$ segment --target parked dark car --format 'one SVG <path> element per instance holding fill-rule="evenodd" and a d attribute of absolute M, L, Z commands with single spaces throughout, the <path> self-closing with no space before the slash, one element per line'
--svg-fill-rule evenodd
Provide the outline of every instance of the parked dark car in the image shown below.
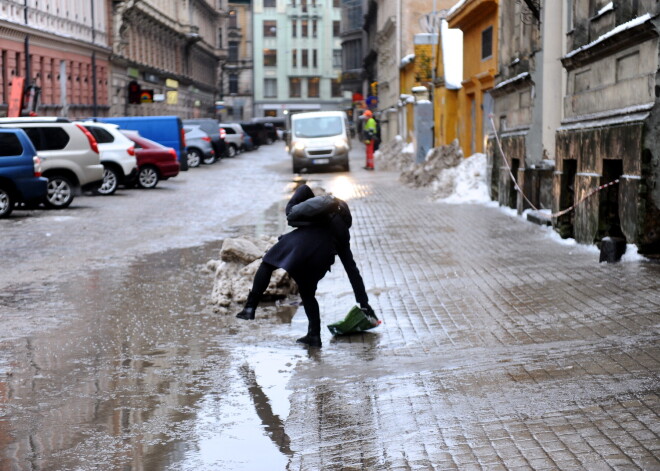
<path fill-rule="evenodd" d="M 259 118 L 253 118 L 252 122 L 264 124 L 266 128 L 267 133 L 268 145 L 275 141 L 283 138 L 283 133 L 286 128 L 286 118 L 270 117 L 261 117 Z"/>
<path fill-rule="evenodd" d="M 258 147 L 269 143 L 269 139 L 268 135 L 267 130 L 264 124 L 260 123 L 246 122 L 241 122 L 240 124 L 244 130 L 252 139 L 254 145 Z"/>
<path fill-rule="evenodd" d="M 187 153 L 188 163 L 191 168 L 199 167 L 201 163 L 208 165 L 213 164 L 216 160 L 215 151 L 212 144 L 212 139 L 207 133 L 203 131 L 200 125 L 185 124 L 184 127 L 186 138 Z"/>
<path fill-rule="evenodd" d="M 227 157 L 227 147 L 224 138 L 221 134 L 219 122 L 215 119 L 209 118 L 202 118 L 198 119 L 184 119 L 183 121 L 184 125 L 199 125 L 201 129 L 209 135 L 215 152 L 216 159 Z"/>
<path fill-rule="evenodd" d="M 21 129 L 0 129 L 0 218 L 9 217 L 17 203 L 37 204 L 46 197 L 48 180 L 41 176 L 41 164 L 35 148 L 25 132 Z"/>
<path fill-rule="evenodd" d="M 165 180 L 179 174 L 180 166 L 177 157 L 176 151 L 172 148 L 164 146 L 156 142 L 141 136 L 138 131 L 125 130 L 120 131 L 135 143 L 135 154 L 137 159 L 138 169 L 136 184 L 143 188 L 155 188 L 159 180 Z"/>
<path fill-rule="evenodd" d="M 257 148 L 258 147 L 254 145 L 252 138 L 249 134 L 245 133 L 243 135 L 243 142 L 242 151 L 251 151 Z"/>

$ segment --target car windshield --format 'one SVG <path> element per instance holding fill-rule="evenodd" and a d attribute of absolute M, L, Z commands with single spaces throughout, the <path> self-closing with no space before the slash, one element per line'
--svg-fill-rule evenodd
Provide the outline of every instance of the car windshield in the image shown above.
<path fill-rule="evenodd" d="M 306 138 L 325 137 L 338 135 L 342 133 L 342 118 L 338 116 L 325 116 L 321 117 L 317 117 L 298 119 L 293 122 L 293 132 L 296 137 Z"/>

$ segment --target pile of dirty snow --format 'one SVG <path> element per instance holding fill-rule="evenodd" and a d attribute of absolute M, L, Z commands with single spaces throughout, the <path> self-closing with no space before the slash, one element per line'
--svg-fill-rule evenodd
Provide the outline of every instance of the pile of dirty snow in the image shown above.
<path fill-rule="evenodd" d="M 486 179 L 487 159 L 486 155 L 481 153 L 477 153 L 461 161 L 457 166 L 449 168 L 443 169 L 431 185 L 433 196 L 440 201 L 453 204 L 464 203 L 478 203 L 490 201 L 489 191 Z"/>
<path fill-rule="evenodd" d="M 455 167 L 463 160 L 463 152 L 458 144 L 458 140 L 454 140 L 449 146 L 440 146 L 429 151 L 424 162 L 420 163 L 414 162 L 406 168 L 403 169 L 400 176 L 400 180 L 407 185 L 415 187 L 427 187 L 431 185 L 436 181 L 443 170 Z"/>
<path fill-rule="evenodd" d="M 380 170 L 393 170 L 400 171 L 412 164 L 414 161 L 414 147 L 410 144 L 406 144 L 401 137 L 397 135 L 394 139 L 386 143 L 382 143 L 379 149 L 374 154 L 376 168 Z"/>
<path fill-rule="evenodd" d="M 260 238 L 243 237 L 224 239 L 220 254 L 220 259 L 208 261 L 206 267 L 214 273 L 214 282 L 211 297 L 211 303 L 215 311 L 225 313 L 239 304 L 244 303 L 251 288 L 254 276 L 266 251 L 277 242 L 277 238 L 264 236 Z M 269 285 L 264 295 L 264 300 L 283 298 L 291 294 L 297 294 L 298 290 L 297 286 L 291 277 L 282 269 L 278 269 L 273 274 Z"/>

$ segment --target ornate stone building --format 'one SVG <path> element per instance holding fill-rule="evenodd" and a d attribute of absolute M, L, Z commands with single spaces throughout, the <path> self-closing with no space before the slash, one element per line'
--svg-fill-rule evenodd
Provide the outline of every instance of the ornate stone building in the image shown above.
<path fill-rule="evenodd" d="M 0 0 L 0 115 L 6 115 L 11 92 L 24 87 L 28 90 L 24 101 L 23 114 L 31 111 L 44 116 L 62 116 L 76 118 L 98 115 L 107 115 L 109 109 L 108 92 L 109 58 L 111 54 L 108 32 L 110 0 L 89 0 L 84 2 L 73 0 L 62 0 L 55 2 Z"/>
<path fill-rule="evenodd" d="M 226 20 L 226 11 L 221 0 L 127 0 L 112 2 L 112 20 L 113 28 L 112 45 L 111 114 L 116 115 L 162 115 L 171 114 L 186 118 L 216 116 L 216 102 L 219 97 L 220 61 L 227 57 L 221 32 Z M 141 103 L 130 103 L 128 91 L 131 84 L 139 86 Z"/>
<path fill-rule="evenodd" d="M 577 241 L 588 244 L 596 242 L 607 236 L 620 237 L 638 246 L 640 253 L 660 254 L 660 108 L 658 104 L 660 78 L 658 49 L 660 32 L 657 20 L 660 8 L 655 0 L 611 2 L 603 0 L 572 0 L 567 12 L 566 53 L 561 60 L 567 75 L 567 85 L 563 103 L 563 118 L 556 134 L 556 163 L 553 210 L 557 211 L 569 207 L 602 185 L 619 180 L 617 184 L 600 191 L 571 212 L 554 220 L 555 227 L 565 236 L 573 236 Z"/>
<path fill-rule="evenodd" d="M 226 26 L 227 44 L 227 57 L 222 67 L 221 96 L 223 103 L 221 114 L 222 121 L 238 122 L 249 120 L 253 115 L 253 53 L 252 4 L 251 0 L 230 0 L 228 4 L 228 21 Z"/>

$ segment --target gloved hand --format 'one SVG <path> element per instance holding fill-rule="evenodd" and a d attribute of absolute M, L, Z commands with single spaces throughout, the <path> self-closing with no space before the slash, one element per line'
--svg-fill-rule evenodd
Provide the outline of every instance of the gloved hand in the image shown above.
<path fill-rule="evenodd" d="M 365 303 L 360 306 L 367 316 L 372 318 L 376 321 L 378 321 L 379 320 L 374 311 L 371 307 L 370 305 Z"/>

